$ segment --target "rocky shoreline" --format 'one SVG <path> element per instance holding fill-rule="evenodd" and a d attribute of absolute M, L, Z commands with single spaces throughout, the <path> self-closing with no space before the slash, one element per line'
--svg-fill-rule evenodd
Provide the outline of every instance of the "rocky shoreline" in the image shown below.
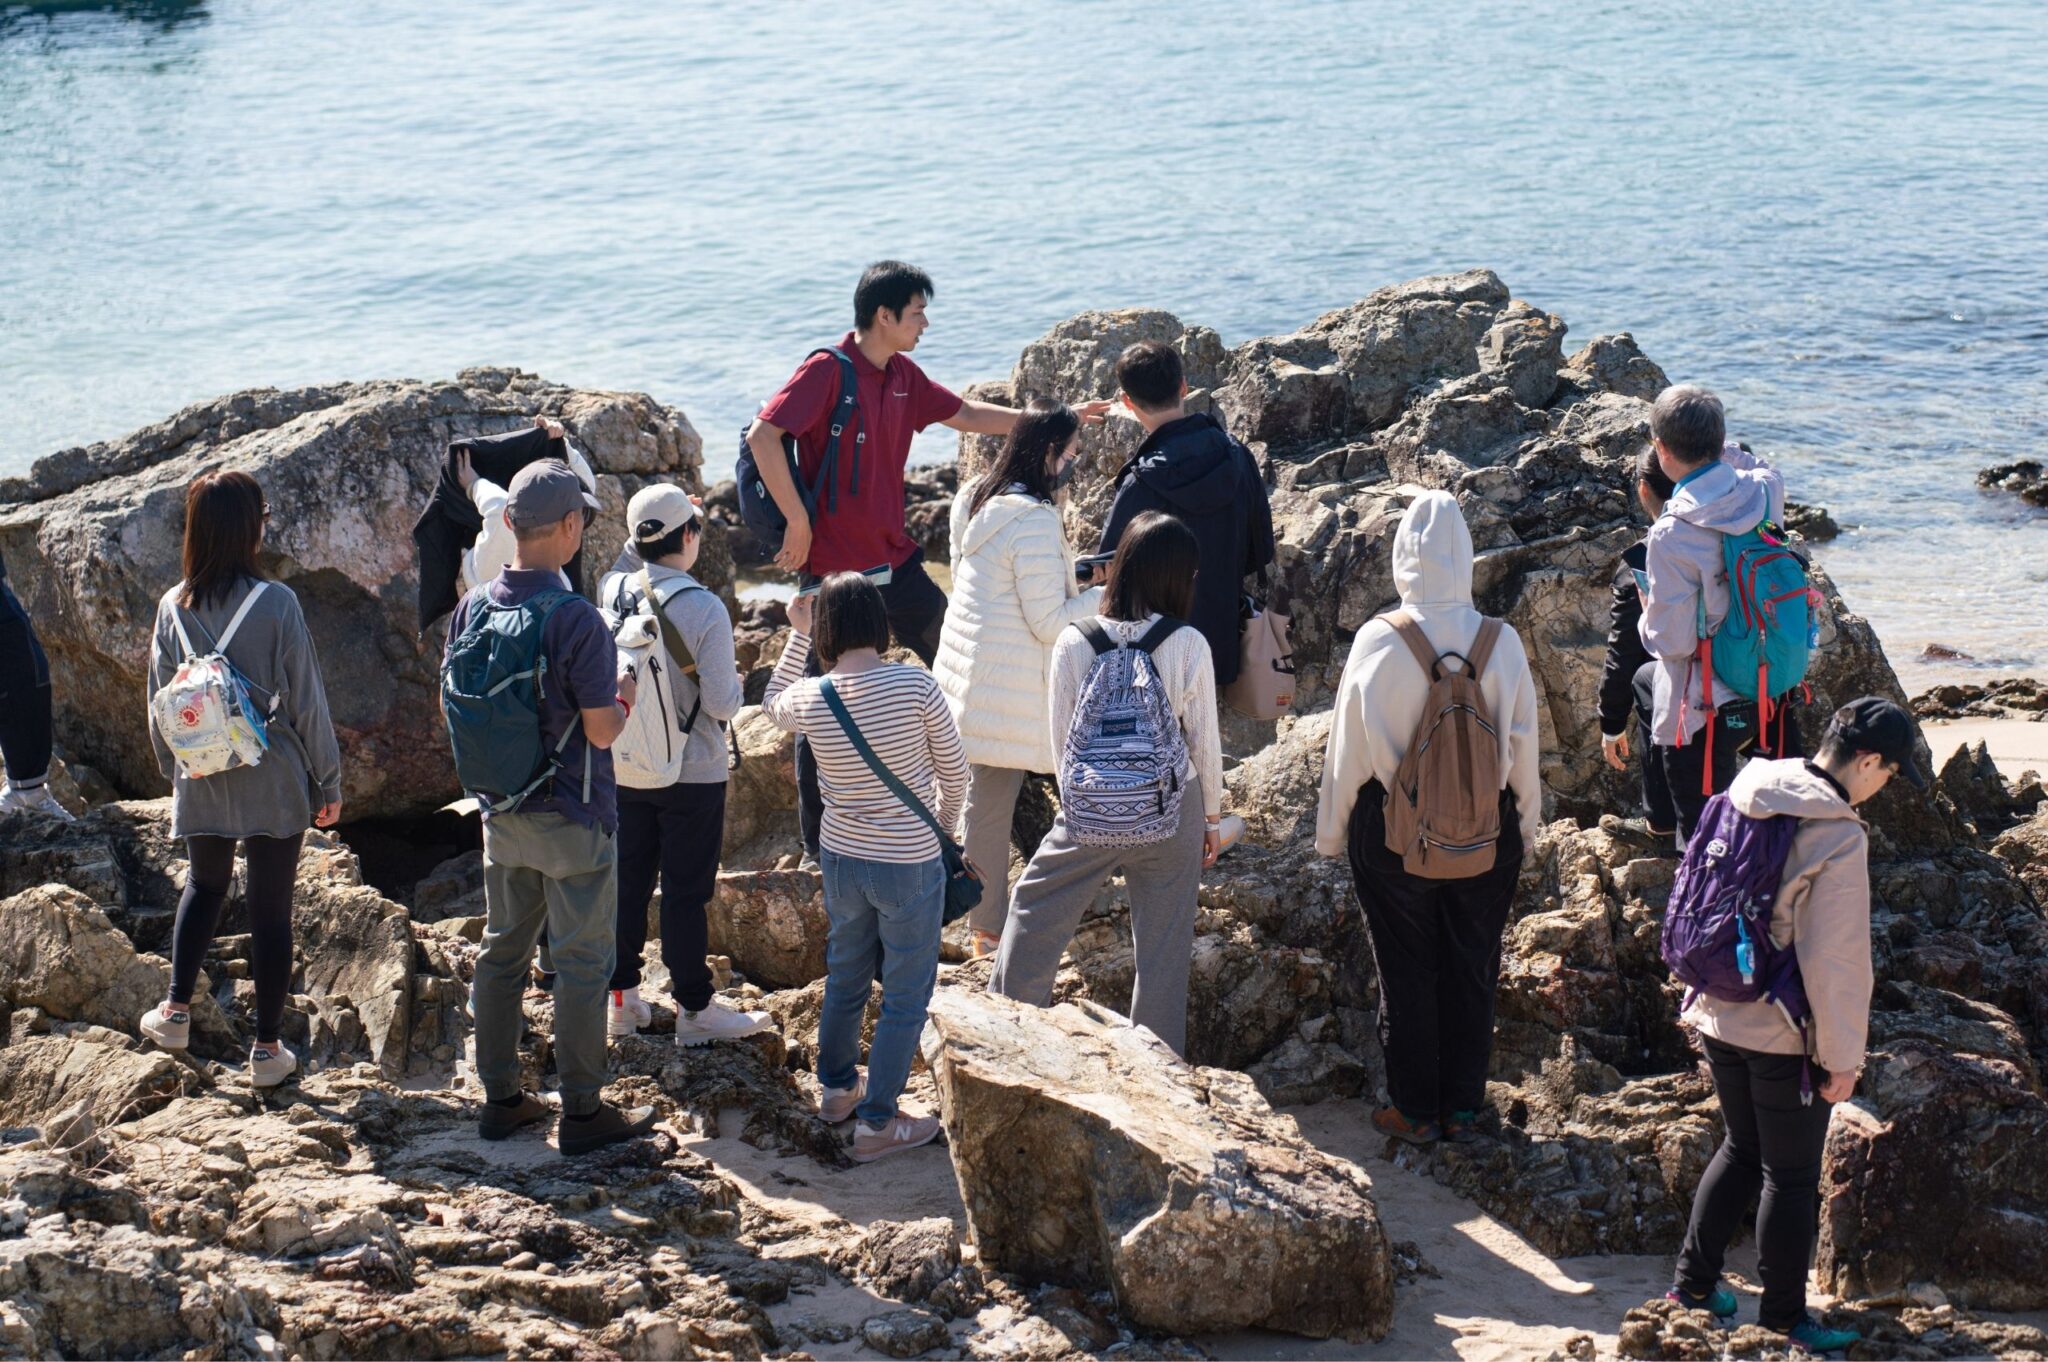
<path fill-rule="evenodd" d="M 1363 1338 L 1400 1312 L 1400 1256 L 1373 1214 L 1372 1178 L 1432 1177 L 1551 1255 L 1670 1253 L 1719 1128 L 1654 944 L 1673 863 L 1609 809 L 1630 807 L 1631 782 L 1600 763 L 1594 708 L 1612 560 L 1636 536 L 1625 472 L 1664 376 L 1625 333 L 1564 351 L 1565 324 L 1474 270 L 1392 286 L 1297 330 L 1225 350 L 1213 331 L 1152 310 L 1082 313 L 1031 344 L 993 395 L 1109 396 L 1114 355 L 1139 338 L 1174 344 L 1194 384 L 1268 471 L 1300 666 L 1297 717 L 1225 725 L 1230 800 L 1252 832 L 1202 883 L 1186 1067 L 1123 1048 L 1099 1013 L 1127 1005 L 1133 976 L 1121 886 L 1103 892 L 1068 955 L 1045 1043 L 1011 1059 L 982 1041 L 981 966 L 948 965 L 915 1094 L 944 1108 L 967 1223 L 838 1224 L 785 1219 L 684 1144 L 709 1129 L 776 1153 L 790 1181 L 857 1176 L 808 1105 L 825 918 L 815 876 L 795 868 L 789 741 L 755 711 L 744 712 L 712 935 L 733 994 L 776 1013 L 781 1037 L 679 1053 L 658 1034 L 614 1047 L 618 1094 L 662 1108 L 667 1135 L 647 1150 L 560 1161 L 537 1142 L 476 1145 L 463 999 L 481 922 L 473 824 L 437 811 L 455 793 L 432 697 L 436 643 L 415 633 L 409 529 L 448 439 L 557 415 L 592 455 L 605 508 L 595 542 L 616 543 L 626 497 L 652 479 L 698 485 L 702 446 L 684 413 L 641 395 L 572 390 L 511 369 L 470 369 L 447 383 L 386 382 L 233 395 L 0 485 L 0 552 L 50 651 L 77 825 L 0 821 L 0 1352 L 325 1356 L 780 1354 L 837 1340 L 774 1319 L 791 1292 L 857 1284 L 878 1302 L 861 1338 L 882 1354 L 1185 1356 L 1206 1332 L 1244 1323 Z M 1870 808 L 1876 991 L 1870 1071 L 1830 1134 L 1818 1276 L 1838 1297 L 1900 1301 L 1881 1355 L 1945 1355 L 1946 1340 L 2048 1353 L 2036 1330 L 1971 1323 L 1970 1311 L 2048 1310 L 2048 915 L 2048 791 L 2003 780 L 1978 751 L 1948 761 L 1929 799 L 1888 792 Z M 1477 602 L 1521 631 L 1540 687 L 1547 827 L 1527 860 L 1504 960 L 1495 1066 L 1481 1141 L 1398 1162 L 1335 1166 L 1270 1106 L 1347 1100 L 1378 1086 L 1377 985 L 1345 868 L 1309 849 L 1329 705 L 1352 632 L 1394 598 L 1388 549 L 1401 511 L 1424 488 L 1456 494 L 1478 545 Z M 310 1071 L 300 1085 L 259 1095 L 226 1065 L 249 1002 L 245 937 L 221 937 L 195 1059 L 176 1061 L 135 1041 L 132 1020 L 152 1000 L 182 867 L 141 725 L 141 661 L 155 597 L 175 576 L 177 497 L 196 470 L 225 462 L 256 474 L 274 506 L 269 568 L 299 591 L 329 673 L 353 823 L 313 839 L 299 882 L 300 968 L 286 1030 Z M 991 1083 L 1014 1094 L 1044 1152 L 1091 1149 L 1168 1206 L 1214 1177 L 1184 1150 L 1226 1127 L 1263 1192 L 1234 1191 L 1300 1281 L 1342 1283 L 1358 1313 L 1329 1319 L 1282 1295 L 1227 1318 L 1208 1297 L 1165 1292 L 1230 1225 L 1168 1217 L 1155 1244 L 1102 1236 L 1127 1211 L 1051 1196 L 1034 1240 L 997 1223 L 1025 1187 L 969 1119 Z M 1906 700 L 1871 628 L 1818 572 L 1827 601 L 1812 715 L 1861 693 Z M 1069 524 L 1093 526 L 1133 433 L 1114 423 L 1087 436 Z M 947 496 L 988 454 L 973 438 L 913 496 L 913 532 L 942 561 Z M 1714 1356 L 1721 1344 L 1656 1311 L 1612 1322 L 1632 1356 Z M 778 605 L 734 604 L 752 700 L 781 647 Z M 1050 1078 L 1045 1055 L 1098 1066 L 1109 1046 L 1128 1075 L 1115 1109 Z M 530 1002 L 534 1081 L 546 1078 L 548 1003 Z M 715 542 L 705 577 L 731 600 L 733 544 Z M 1322 1212 L 1356 1237 L 1317 1239 Z"/>

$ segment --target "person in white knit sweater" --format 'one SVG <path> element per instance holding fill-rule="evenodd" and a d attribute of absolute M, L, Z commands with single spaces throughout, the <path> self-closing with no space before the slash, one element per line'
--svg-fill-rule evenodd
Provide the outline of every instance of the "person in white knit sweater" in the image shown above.
<path fill-rule="evenodd" d="M 1222 764 L 1211 649 L 1200 631 L 1182 624 L 1154 647 L 1151 662 L 1185 740 L 1188 755 L 1178 829 L 1163 840 L 1132 847 L 1083 846 L 1074 840 L 1063 810 L 1029 862 L 1013 893 L 989 989 L 1020 1001 L 1048 1007 L 1058 964 L 1085 911 L 1109 875 L 1122 869 L 1130 900 L 1135 974 L 1130 1016 L 1181 1054 L 1186 1042 L 1187 995 L 1200 871 L 1213 864 L 1221 849 Z M 1183 622 L 1192 599 L 1200 554 L 1194 535 L 1176 518 L 1147 511 L 1132 521 L 1111 564 L 1096 623 L 1117 643 L 1135 643 L 1163 618 Z M 1098 653 L 1079 628 L 1068 627 L 1054 644 L 1047 733 L 1056 746 L 1066 745 L 1078 700 Z"/>
<path fill-rule="evenodd" d="M 952 508 L 953 586 L 932 669 L 957 724 L 970 766 L 964 840 L 966 853 L 987 879 L 989 887 L 969 918 L 976 955 L 992 953 L 999 939 L 1007 909 L 1010 828 L 1027 773 L 1052 773 L 1056 749 L 1048 729 L 1048 681 L 1055 642 L 1067 625 L 1095 614 L 1101 593 L 1097 588 L 1082 589 L 1055 499 L 1078 455 L 1081 418 L 1070 406 L 1036 397 L 1028 403 L 991 470 L 961 490 Z"/>
<path fill-rule="evenodd" d="M 1481 1106 L 1490 1053 L 1501 940 L 1525 848 L 1533 846 L 1541 815 L 1536 689 L 1522 641 L 1504 625 L 1479 680 L 1499 746 L 1501 830 L 1493 869 L 1466 879 L 1426 879 L 1412 875 L 1385 842 L 1384 800 L 1420 722 L 1431 678 L 1384 616 L 1367 622 L 1356 636 L 1342 677 L 1326 753 L 1315 843 L 1321 855 L 1349 856 L 1381 981 L 1380 1029 L 1387 1063 L 1390 1106 L 1374 1114 L 1376 1127 L 1409 1142 L 1470 1138 Z M 1399 524 L 1393 548 L 1393 571 L 1402 609 L 1417 621 L 1435 651 L 1463 656 L 1473 645 L 1484 618 L 1472 603 L 1473 542 L 1454 497 L 1434 490 L 1415 499 Z"/>

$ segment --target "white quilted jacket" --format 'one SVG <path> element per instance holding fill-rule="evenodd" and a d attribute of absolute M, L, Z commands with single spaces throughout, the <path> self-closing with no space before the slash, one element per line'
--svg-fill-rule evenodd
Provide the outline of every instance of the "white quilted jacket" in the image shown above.
<path fill-rule="evenodd" d="M 996 495 L 969 521 L 972 484 L 960 492 L 952 509 L 953 586 L 933 670 L 958 725 L 969 763 L 1051 773 L 1056 762 L 1049 735 L 1049 677 L 1053 643 L 1067 624 L 1096 614 L 1101 590 L 1077 591 L 1071 551 L 1056 507 L 1016 490 Z"/>

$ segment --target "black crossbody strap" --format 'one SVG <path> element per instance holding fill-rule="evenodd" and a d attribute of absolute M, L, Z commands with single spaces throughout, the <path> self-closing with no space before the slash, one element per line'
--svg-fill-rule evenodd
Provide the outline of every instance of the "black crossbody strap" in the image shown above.
<path fill-rule="evenodd" d="M 923 821 L 939 838 L 943 847 L 950 839 L 923 801 L 882 762 L 860 732 L 830 676 L 819 677 L 820 690 L 846 737 L 876 776 L 909 810 Z"/>

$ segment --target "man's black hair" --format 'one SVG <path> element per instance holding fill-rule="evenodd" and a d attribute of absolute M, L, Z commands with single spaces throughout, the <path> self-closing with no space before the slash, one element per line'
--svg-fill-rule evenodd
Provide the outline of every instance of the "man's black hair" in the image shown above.
<path fill-rule="evenodd" d="M 1120 389 L 1136 406 L 1147 411 L 1168 410 L 1181 400 L 1184 383 L 1184 370 L 1180 354 L 1170 345 L 1157 339 L 1139 342 L 1123 350 L 1117 361 L 1116 372 Z"/>
<path fill-rule="evenodd" d="M 931 279 L 923 270 L 900 261 L 884 260 L 867 266 L 857 286 L 854 300 L 856 329 L 866 330 L 873 324 L 877 310 L 885 308 L 900 316 L 916 297 L 923 296 L 928 302 L 936 293 Z"/>
<path fill-rule="evenodd" d="M 686 535 L 699 527 L 699 522 L 694 518 L 677 527 L 659 539 L 651 541 L 636 541 L 635 548 L 644 562 L 652 563 L 682 551 Z"/>

